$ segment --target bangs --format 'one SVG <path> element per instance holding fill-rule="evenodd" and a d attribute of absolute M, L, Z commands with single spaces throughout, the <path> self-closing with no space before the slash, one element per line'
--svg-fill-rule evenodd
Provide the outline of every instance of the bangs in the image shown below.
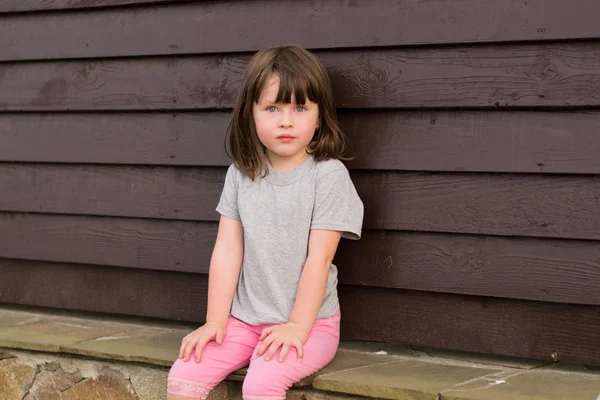
<path fill-rule="evenodd" d="M 258 103 L 262 93 L 267 86 L 271 78 L 275 76 L 279 78 L 279 88 L 276 96 L 275 103 L 284 104 L 290 104 L 292 99 L 292 93 L 294 96 L 296 104 L 301 105 L 306 104 L 307 100 L 317 104 L 318 94 L 318 83 L 317 78 L 308 72 L 302 72 L 298 69 L 285 68 L 275 60 L 274 65 L 264 70 L 262 75 L 257 81 L 253 93 L 253 99 L 255 103 Z"/>

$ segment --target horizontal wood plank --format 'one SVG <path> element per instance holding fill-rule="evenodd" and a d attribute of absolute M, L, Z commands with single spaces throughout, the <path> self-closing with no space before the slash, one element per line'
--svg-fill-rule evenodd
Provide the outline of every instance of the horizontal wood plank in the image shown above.
<path fill-rule="evenodd" d="M 600 242 L 592 241 L 533 239 L 469 235 L 400 232 L 396 231 L 365 231 L 360 241 L 342 241 L 334 261 L 339 268 L 339 282 L 345 284 L 436 292 L 568 303 L 600 305 Z"/>
<path fill-rule="evenodd" d="M 351 175 L 365 206 L 365 228 L 499 235 L 589 239 L 600 239 L 600 175 L 583 176 L 539 175 L 479 174 L 454 173 L 450 174 L 420 173 L 369 172 L 357 171 Z"/>
<path fill-rule="evenodd" d="M 343 241 L 334 261 L 339 267 L 341 283 L 440 292 L 583 304 L 599 304 L 600 282 L 600 247 L 597 242 L 585 241 L 486 237 L 480 236 L 367 231 L 359 242 Z M 53 262 L 63 262 L 199 273 L 207 273 L 216 234 L 216 224 L 206 224 L 128 219 L 66 216 L 0 214 L 0 257 Z"/>
<path fill-rule="evenodd" d="M 47 307 L 59 309 L 100 312 L 114 314 L 122 314 L 140 317 L 153 317 L 177 320 L 203 321 L 206 315 L 208 279 L 206 274 L 193 274 L 177 272 L 122 268 L 76 264 L 52 263 L 6 259 L 0 259 L 0 303 Z"/>
<path fill-rule="evenodd" d="M 0 3 L 0 14 L 7 13 L 33 12 L 38 11 L 63 10 L 74 10 L 86 8 L 94 8 L 120 6 L 146 5 L 185 2 L 181 0 L 3 0 Z"/>
<path fill-rule="evenodd" d="M 400 2 L 385 0 L 361 0 L 349 2 L 330 0 L 315 2 L 287 0 L 240 1 L 191 2 L 187 4 L 125 9 L 119 8 L 93 11 L 5 16 L 2 22 L 4 29 L 0 41 L 0 61 L 17 60 L 102 57 L 254 51 L 268 46 L 285 43 L 295 43 L 308 48 L 345 48 L 433 44 L 530 41 L 599 38 L 600 30 L 595 17 L 600 13 L 600 4 L 594 0 L 578 0 L 575 7 L 570 0 L 469 0 L 457 1 L 435 0 L 405 0 Z M 80 6 L 111 4 L 110 0 L 68 2 Z M 10 0 L 0 7 L 0 12 L 14 10 L 17 0 Z M 64 1 L 44 2 L 48 7 L 58 8 Z M 21 9 L 33 6 L 40 2 L 24 1 Z M 128 2 L 112 0 L 116 4 Z"/>
<path fill-rule="evenodd" d="M 538 45 L 514 45 L 481 47 L 367 50 L 318 53 L 331 76 L 337 106 L 341 108 L 417 108 L 432 107 L 457 108 L 599 106 L 600 100 L 600 41 L 591 42 Z M 134 110 L 228 109 L 234 105 L 242 75 L 248 61 L 248 56 L 231 54 L 172 58 L 168 57 L 100 60 L 15 63 L 0 64 L 0 111 Z"/>
<path fill-rule="evenodd" d="M 178 165 L 228 166 L 231 162 L 225 151 L 225 133 L 230 113 L 226 112 L 174 113 L 48 113 L 44 114 L 32 113 L 0 113 L 0 161 L 10 161 L 67 163 Z"/>
<path fill-rule="evenodd" d="M 37 164 L 0 164 L 0 187 L 5 188 L 6 194 L 0 197 L 0 210 L 11 211 L 132 217 L 212 221 L 218 221 L 219 217 L 215 210 L 223 187 L 226 168 L 205 167 L 201 168 L 91 166 L 76 166 Z"/>
<path fill-rule="evenodd" d="M 581 112 L 518 111 L 514 112 L 372 111 L 348 111 L 340 112 L 340 125 L 349 138 L 352 148 L 349 153 L 356 157 L 346 164 L 353 169 L 381 169 L 385 170 L 568 173 L 600 173 L 598 158 L 600 151 L 600 115 L 597 111 Z M 225 153 L 225 133 L 230 113 L 226 112 L 191 112 L 178 114 L 156 113 L 59 113 L 55 114 L 13 113 L 0 114 L 0 161 L 70 163 L 226 166 L 232 162 Z"/>
<path fill-rule="evenodd" d="M 0 213 L 0 257 L 57 262 L 66 262 L 186 272 L 207 273 L 211 253 L 216 239 L 217 225 L 213 223 L 207 223 L 110 218 L 100 218 L 76 216 L 54 216 L 39 214 L 22 214 Z"/>
<path fill-rule="evenodd" d="M 600 365 L 600 350 L 597 345 L 600 338 L 600 309 L 596 306 L 583 306 L 453 295 L 342 285 L 339 288 L 342 311 L 342 335 L 345 340 L 351 338 L 384 341 L 422 346 L 552 360 L 554 352 L 560 361 Z M 170 272 L 137 270 L 91 266 L 39 263 L 0 259 L 0 302 L 17 304 L 165 318 L 203 323 L 206 308 L 207 286 L 206 276 Z M 105 296 L 108 290 L 112 296 Z"/>
<path fill-rule="evenodd" d="M 364 229 L 401 230 L 584 239 L 600 240 L 600 175 L 535 175 L 393 172 L 388 171 L 353 171 L 351 175 L 365 206 Z M 0 198 L 0 211 L 32 212 L 211 221 L 217 221 L 220 215 L 215 211 L 223 185 L 226 168 L 99 166 L 79 166 L 0 163 L 0 187 L 7 189 Z"/>
<path fill-rule="evenodd" d="M 553 354 L 558 361 L 600 365 L 600 306 L 577 306 L 482 297 L 442 294 L 342 285 L 339 293 L 342 311 L 342 333 L 353 338 L 408 344 L 412 345 L 532 358 L 554 361 Z"/>

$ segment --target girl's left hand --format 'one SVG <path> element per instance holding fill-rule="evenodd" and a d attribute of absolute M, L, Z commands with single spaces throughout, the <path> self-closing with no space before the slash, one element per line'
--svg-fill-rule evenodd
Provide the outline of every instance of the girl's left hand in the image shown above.
<path fill-rule="evenodd" d="M 270 361 L 273 357 L 278 348 L 282 347 L 279 357 L 279 362 L 283 362 L 292 346 L 297 348 L 298 360 L 302 362 L 303 354 L 303 346 L 307 340 L 308 334 L 297 325 L 291 322 L 263 329 L 259 340 L 262 341 L 257 353 L 258 358 L 266 352 L 265 361 Z"/>

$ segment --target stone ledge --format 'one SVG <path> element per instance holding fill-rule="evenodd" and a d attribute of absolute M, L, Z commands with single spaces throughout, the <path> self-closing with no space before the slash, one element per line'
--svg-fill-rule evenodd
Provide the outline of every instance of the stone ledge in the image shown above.
<path fill-rule="evenodd" d="M 147 400 L 163 399 L 168 369 L 177 356 L 181 339 L 195 327 L 176 324 L 133 322 L 83 315 L 71 316 L 0 308 L 0 364 L 0 400 L 11 400 L 6 393 L 21 393 L 13 398 L 22 400 L 28 391 L 50 386 L 56 390 L 62 384 L 61 399 L 76 398 L 96 399 L 79 393 L 105 393 L 101 397 Z M 549 399 L 596 400 L 600 393 L 600 372 L 575 366 L 549 365 L 544 362 L 429 349 L 414 349 L 410 347 L 378 343 L 343 342 L 333 362 L 318 373 L 299 382 L 287 397 L 297 400 L 380 398 L 384 399 L 445 400 L 532 400 Z M 243 369 L 232 374 L 210 398 L 239 399 L 239 389 L 245 373 Z M 82 374 L 87 367 L 71 368 L 73 355 L 82 363 L 94 364 L 94 373 Z M 24 379 L 17 383 L 2 378 L 3 369 L 5 375 L 19 373 Z M 54 361 L 45 361 L 44 357 L 55 357 Z"/>

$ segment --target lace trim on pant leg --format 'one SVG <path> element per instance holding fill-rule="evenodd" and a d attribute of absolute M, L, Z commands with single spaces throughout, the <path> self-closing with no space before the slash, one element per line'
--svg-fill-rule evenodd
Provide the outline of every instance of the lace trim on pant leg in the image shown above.
<path fill-rule="evenodd" d="M 167 393 L 173 395 L 188 397 L 195 399 L 205 400 L 208 395 L 210 391 L 209 389 L 199 383 L 175 378 L 171 378 L 168 380 Z"/>

